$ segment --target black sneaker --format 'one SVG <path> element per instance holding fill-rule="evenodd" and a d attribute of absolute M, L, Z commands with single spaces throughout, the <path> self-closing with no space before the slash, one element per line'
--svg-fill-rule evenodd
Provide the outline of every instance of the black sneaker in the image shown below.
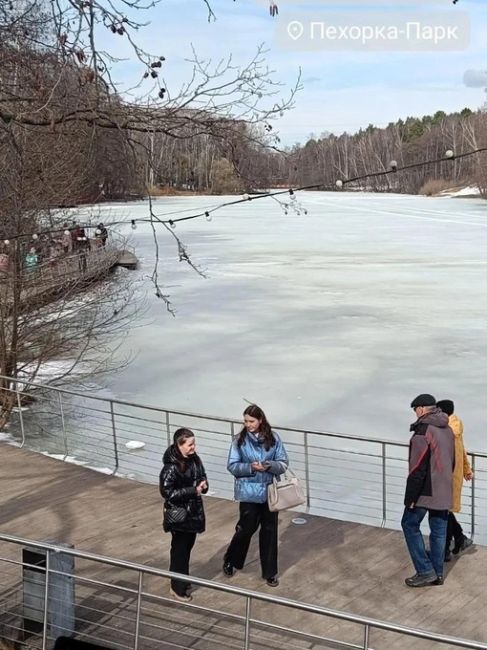
<path fill-rule="evenodd" d="M 462 543 L 458 546 L 455 544 L 453 551 L 452 551 L 455 556 L 471 547 L 473 544 L 473 540 L 469 538 L 465 537 Z"/>
<path fill-rule="evenodd" d="M 224 575 L 228 577 L 232 577 L 235 573 L 235 569 L 234 568 L 231 564 L 230 562 L 224 561 L 223 566 L 223 571 Z"/>
<path fill-rule="evenodd" d="M 265 581 L 268 586 L 275 587 L 279 586 L 279 581 L 276 575 L 273 577 L 269 578 Z"/>
<path fill-rule="evenodd" d="M 432 583 L 431 584 L 435 585 L 440 586 L 444 584 L 444 577 L 442 576 L 437 576 L 436 580 Z"/>
<path fill-rule="evenodd" d="M 444 561 L 445 562 L 450 562 L 452 558 L 451 552 L 449 550 L 445 552 Z"/>
<path fill-rule="evenodd" d="M 429 574 L 415 574 L 414 576 L 405 579 L 405 584 L 410 587 L 422 587 L 434 584 L 438 577 L 434 572 Z"/>
<path fill-rule="evenodd" d="M 175 592 L 172 588 L 169 589 L 170 593 L 173 598 L 181 602 L 191 602 L 193 598 L 190 594 L 184 593 L 186 594 L 179 594 Z"/>

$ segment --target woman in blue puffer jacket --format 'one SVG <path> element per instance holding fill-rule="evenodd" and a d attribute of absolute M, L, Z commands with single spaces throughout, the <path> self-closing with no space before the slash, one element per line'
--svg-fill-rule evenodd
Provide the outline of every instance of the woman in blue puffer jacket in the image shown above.
<path fill-rule="evenodd" d="M 243 569 L 252 536 L 260 526 L 259 545 L 262 576 L 269 586 L 278 586 L 277 567 L 278 537 L 278 513 L 269 511 L 267 500 L 267 488 L 274 476 L 283 474 L 288 466 L 288 456 L 280 438 L 271 428 L 262 409 L 256 405 L 249 405 L 244 412 L 244 426 L 233 442 L 230 449 L 227 468 L 235 478 L 235 500 L 240 502 L 240 514 L 235 533 L 225 554 L 223 567 L 224 575 L 233 576 L 236 569 Z"/>

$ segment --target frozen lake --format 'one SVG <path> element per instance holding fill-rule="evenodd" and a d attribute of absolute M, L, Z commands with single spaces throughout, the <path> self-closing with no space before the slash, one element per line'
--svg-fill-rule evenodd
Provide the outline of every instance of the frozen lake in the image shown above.
<path fill-rule="evenodd" d="M 200 277 L 178 259 L 176 246 L 164 228 L 159 231 L 161 278 L 178 314 L 170 317 L 147 282 L 149 308 L 143 325 L 130 331 L 124 347 L 137 355 L 130 367 L 105 379 L 111 395 L 167 408 L 230 416 L 239 415 L 245 406 L 244 397 L 263 406 L 272 423 L 406 440 L 413 414 L 408 405 L 416 393 L 431 392 L 438 398 L 453 398 L 466 426 L 466 441 L 471 449 L 487 451 L 486 422 L 482 400 L 486 382 L 487 336 L 487 301 L 483 295 L 487 270 L 487 202 L 477 199 L 430 198 L 348 193 L 307 193 L 297 196 L 308 215 L 284 214 L 277 202 L 268 198 L 224 209 L 207 222 L 204 218 L 178 224 L 176 229 L 197 264 L 208 271 L 208 280 Z M 155 201 L 157 214 L 188 209 L 188 214 L 222 202 L 227 197 L 169 197 Z M 131 239 L 141 263 L 139 278 L 152 274 L 154 247 L 149 224 L 139 224 Z M 147 202 L 100 207 L 104 220 L 147 216 Z"/>

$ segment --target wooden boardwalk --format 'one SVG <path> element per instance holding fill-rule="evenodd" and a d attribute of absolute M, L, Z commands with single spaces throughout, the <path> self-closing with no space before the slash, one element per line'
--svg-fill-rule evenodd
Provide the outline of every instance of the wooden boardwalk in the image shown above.
<path fill-rule="evenodd" d="M 207 533 L 198 537 L 192 557 L 192 573 L 201 577 L 375 618 L 400 624 L 487 642 L 487 618 L 484 614 L 487 597 L 487 548 L 477 547 L 446 566 L 448 573 L 445 586 L 413 590 L 404 586 L 404 578 L 413 573 L 401 533 L 358 524 L 307 516 L 308 524 L 299 526 L 292 523 L 293 513 L 282 513 L 280 520 L 280 588 L 268 588 L 260 578 L 256 543 L 252 544 L 248 565 L 232 579 L 225 578 L 221 571 L 223 552 L 233 532 L 237 511 L 236 503 L 206 497 Z M 1 448 L 0 532 L 34 539 L 70 543 L 79 549 L 167 569 L 170 537 L 161 531 L 161 501 L 157 487 L 106 475 L 3 444 Z M 257 616 L 290 627 L 306 623 L 308 631 L 353 643 L 362 643 L 363 631 L 359 626 L 260 603 Z M 371 631 L 370 647 L 379 650 L 393 648 L 441 648 L 446 646 L 379 631 Z M 242 614 L 243 602 L 232 595 L 197 589 L 193 603 Z M 252 644 L 252 648 L 277 647 L 277 641 L 263 632 Z M 280 639 L 280 647 L 334 647 L 315 643 L 292 642 Z M 204 645 L 203 634 L 193 648 L 221 648 L 223 643 Z M 160 594 L 167 595 L 167 586 L 159 584 Z M 1 543 L 0 557 L 4 557 L 6 545 Z M 205 620 L 195 612 L 194 622 Z M 230 641 L 227 647 L 242 647 Z M 158 648 L 173 647 L 159 642 Z"/>

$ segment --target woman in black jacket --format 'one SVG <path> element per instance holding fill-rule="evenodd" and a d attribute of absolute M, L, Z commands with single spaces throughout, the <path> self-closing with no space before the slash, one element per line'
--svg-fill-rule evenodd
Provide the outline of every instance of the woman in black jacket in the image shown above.
<path fill-rule="evenodd" d="M 160 474 L 160 492 L 165 502 L 164 507 L 163 528 L 165 532 L 171 532 L 172 536 L 169 571 L 189 575 L 189 567 L 190 555 L 198 533 L 205 532 L 205 516 L 201 495 L 208 491 L 208 484 L 204 466 L 196 453 L 194 432 L 185 428 L 180 428 L 174 434 L 173 443 L 166 451 L 163 458 L 164 465 Z M 189 602 L 193 599 L 189 593 L 190 583 L 184 581 L 172 580 L 170 592 L 179 601 Z"/>

